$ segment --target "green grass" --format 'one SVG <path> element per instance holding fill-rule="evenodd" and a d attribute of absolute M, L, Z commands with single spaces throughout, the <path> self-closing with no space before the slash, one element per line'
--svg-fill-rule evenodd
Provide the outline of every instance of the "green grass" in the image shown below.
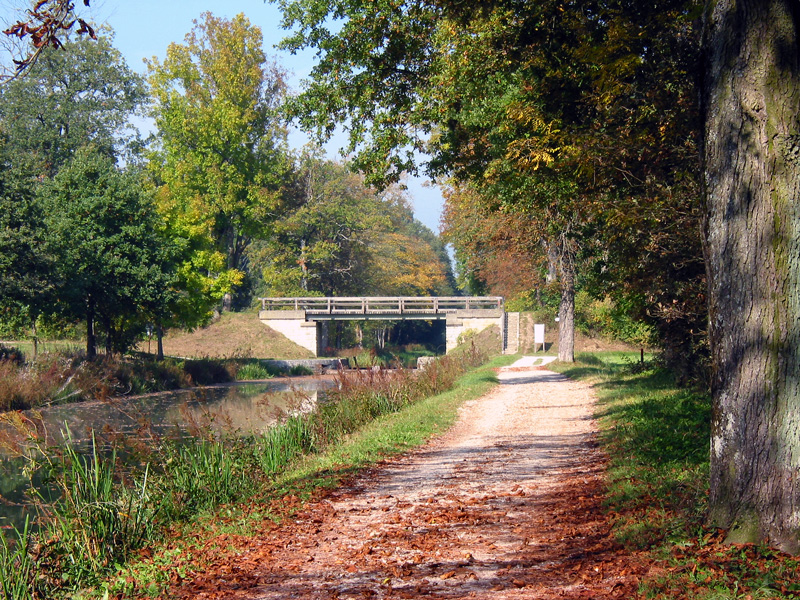
<path fill-rule="evenodd" d="M 554 364 L 554 368 L 571 377 L 593 381 L 599 400 L 597 412 L 603 441 L 611 459 L 608 471 L 609 485 L 609 507 L 620 515 L 616 522 L 615 531 L 618 538 L 626 547 L 633 549 L 648 548 L 661 543 L 680 543 L 690 539 L 702 525 L 706 506 L 710 429 L 710 400 L 707 394 L 694 390 L 677 388 L 671 374 L 647 362 L 642 366 L 635 354 L 615 353 L 578 355 L 575 365 Z"/>
<path fill-rule="evenodd" d="M 800 569 L 796 559 L 765 548 L 724 545 L 724 535 L 705 526 L 707 507 L 711 402 L 708 393 L 701 390 L 677 387 L 672 374 L 647 361 L 640 365 L 638 354 L 612 353 L 579 354 L 574 365 L 555 363 L 550 367 L 571 377 L 592 382 L 599 398 L 597 410 L 603 445 L 609 456 L 607 507 L 612 518 L 616 537 L 626 549 L 649 551 L 652 560 L 662 564 L 659 574 L 643 579 L 640 591 L 644 597 L 662 600 L 677 598 L 723 599 L 746 598 L 800 598 Z"/>
<path fill-rule="evenodd" d="M 22 531 L 14 531 L 11 539 L 7 539 L 5 535 L 0 535 L 0 597 L 5 599 L 24 600 L 33 600 L 34 596 L 30 584 L 37 565 L 30 552 L 29 543 L 30 539 L 29 530 L 29 522 L 27 518 Z"/>
<path fill-rule="evenodd" d="M 41 353 L 62 351 L 71 352 L 76 352 L 85 349 L 85 342 L 78 340 L 42 340 L 38 342 L 38 352 Z M 32 358 L 34 353 L 34 345 L 33 341 L 27 340 L 17 340 L 13 341 L 2 342 L 4 345 L 11 348 L 16 348 L 22 352 L 28 358 Z"/>

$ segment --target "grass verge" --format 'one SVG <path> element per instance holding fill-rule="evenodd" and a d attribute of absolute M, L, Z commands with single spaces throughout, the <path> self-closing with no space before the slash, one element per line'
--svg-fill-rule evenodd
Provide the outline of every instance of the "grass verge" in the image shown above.
<path fill-rule="evenodd" d="M 707 507 L 711 402 L 708 393 L 677 387 L 671 374 L 649 362 L 639 365 L 637 353 L 609 353 L 579 354 L 574 365 L 554 363 L 551 368 L 571 377 L 592 382 L 599 398 L 598 413 L 603 443 L 610 458 L 607 505 L 617 539 L 627 550 L 648 552 L 655 565 L 639 588 L 643 597 L 661 600 L 687 598 L 711 600 L 800 598 L 800 560 L 765 547 L 750 545 L 724 545 L 722 532 L 708 529 L 704 524 Z"/>

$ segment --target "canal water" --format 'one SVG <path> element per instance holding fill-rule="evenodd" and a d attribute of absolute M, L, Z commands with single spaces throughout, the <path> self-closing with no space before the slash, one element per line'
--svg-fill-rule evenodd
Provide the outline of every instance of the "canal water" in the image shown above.
<path fill-rule="evenodd" d="M 0 528 L 22 524 L 30 506 L 27 496 L 31 481 L 26 469 L 29 461 L 22 456 L 32 448 L 26 437 L 36 436 L 38 445 L 45 447 L 63 444 L 68 435 L 77 448 L 90 451 L 93 432 L 100 444 L 110 447 L 119 436 L 146 443 L 166 437 L 183 438 L 202 432 L 218 436 L 256 434 L 266 430 L 288 414 L 311 410 L 318 400 L 320 393 L 334 385 L 331 379 L 322 377 L 303 377 L 161 393 L 142 396 L 78 403 L 10 414 L 0 419 Z M 34 483 L 40 482 L 40 475 L 35 474 Z"/>

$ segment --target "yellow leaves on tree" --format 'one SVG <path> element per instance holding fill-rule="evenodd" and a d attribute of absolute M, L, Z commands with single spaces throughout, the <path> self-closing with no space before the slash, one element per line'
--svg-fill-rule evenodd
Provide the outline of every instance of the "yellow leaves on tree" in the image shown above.
<path fill-rule="evenodd" d="M 375 250 L 376 259 L 375 266 L 375 277 L 381 284 L 383 294 L 396 296 L 438 295 L 447 285 L 447 276 L 443 264 L 430 245 L 424 243 L 418 238 L 399 232 L 383 234 L 377 244 Z"/>
<path fill-rule="evenodd" d="M 246 248 L 276 217 L 280 203 L 281 183 L 286 164 L 285 151 L 285 130 L 275 113 L 285 91 L 282 71 L 266 61 L 261 31 L 240 14 L 228 21 L 205 12 L 182 44 L 172 43 L 163 62 L 154 58 L 148 62 L 150 84 L 154 102 L 151 113 L 158 128 L 158 147 L 150 156 L 150 168 L 159 188 L 160 208 L 175 233 L 186 237 L 189 252 L 204 253 L 204 261 L 195 255 L 188 261 L 219 281 L 213 288 L 234 287 L 242 280 L 241 263 Z M 219 265 L 218 252 L 225 259 Z"/>

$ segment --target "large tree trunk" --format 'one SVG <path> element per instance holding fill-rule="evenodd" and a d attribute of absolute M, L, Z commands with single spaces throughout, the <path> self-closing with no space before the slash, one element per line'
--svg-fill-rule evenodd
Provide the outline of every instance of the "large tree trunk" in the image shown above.
<path fill-rule="evenodd" d="M 561 281 L 561 298 L 559 308 L 558 360 L 564 362 L 574 362 L 575 307 L 575 287 L 574 254 L 568 240 L 559 241 L 559 273 Z"/>
<path fill-rule="evenodd" d="M 800 8 L 796 0 L 708 0 L 706 19 L 703 99 L 706 122 L 704 149 L 704 181 L 707 206 L 705 248 L 708 275 L 713 407 L 712 425 L 710 517 L 712 524 L 728 529 L 730 542 L 765 540 L 788 551 L 800 551 L 800 127 L 800 59 L 798 43 Z"/>

